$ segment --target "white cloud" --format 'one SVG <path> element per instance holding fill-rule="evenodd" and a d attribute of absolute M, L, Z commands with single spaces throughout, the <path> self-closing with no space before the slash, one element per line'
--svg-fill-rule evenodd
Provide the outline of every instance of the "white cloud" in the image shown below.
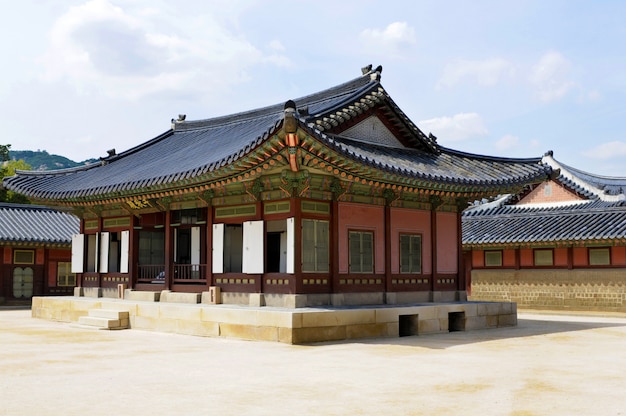
<path fill-rule="evenodd" d="M 481 117 L 476 113 L 460 113 L 450 117 L 445 116 L 426 120 L 419 121 L 418 125 L 422 130 L 431 132 L 436 136 L 440 142 L 453 141 L 460 141 L 472 138 L 486 135 L 488 132 Z"/>
<path fill-rule="evenodd" d="M 393 22 L 382 30 L 378 29 L 366 29 L 361 32 L 360 36 L 370 47 L 373 46 L 377 48 L 383 49 L 387 52 L 396 53 L 406 48 L 416 44 L 416 39 L 415 30 L 405 22 Z"/>
<path fill-rule="evenodd" d="M 507 134 L 497 141 L 496 141 L 495 145 L 496 149 L 502 151 L 511 149 L 517 147 L 519 144 L 520 140 L 518 137 L 508 134 Z"/>
<path fill-rule="evenodd" d="M 571 64 L 563 55 L 556 51 L 551 51 L 544 54 L 536 64 L 531 69 L 529 77 L 529 82 L 533 87 L 538 98 L 544 102 L 548 102 L 557 100 L 565 96 L 572 88 L 574 84 L 570 79 L 570 74 Z"/>
<path fill-rule="evenodd" d="M 119 7 L 108 0 L 91 0 L 70 9 L 57 19 L 49 34 L 50 42 L 48 49 L 42 59 L 43 79 L 52 82 L 63 80 L 82 92 L 89 93 L 95 91 L 114 97 L 138 98 L 151 94 L 166 92 L 177 92 L 187 94 L 205 94 L 214 90 L 224 90 L 230 85 L 245 82 L 248 78 L 245 71 L 257 64 L 288 66 L 291 61 L 281 53 L 280 43 L 272 43 L 270 54 L 265 54 L 244 38 L 225 29 L 212 14 L 196 15 L 193 19 L 185 18 L 177 19 L 178 9 L 132 8 L 133 3 L 122 3 Z"/>
<path fill-rule="evenodd" d="M 621 158 L 626 156 L 626 143 L 621 141 L 613 141 L 604 143 L 583 152 L 583 155 L 590 158 L 600 160 L 607 160 L 617 158 Z"/>
<path fill-rule="evenodd" d="M 514 65 L 510 62 L 501 58 L 492 58 L 486 60 L 478 61 L 462 60 L 458 60 L 445 66 L 443 73 L 437 83 L 437 88 L 450 88 L 461 82 L 475 83 L 481 86 L 493 86 L 499 83 L 502 79 L 509 78 L 513 78 L 515 71 Z"/>

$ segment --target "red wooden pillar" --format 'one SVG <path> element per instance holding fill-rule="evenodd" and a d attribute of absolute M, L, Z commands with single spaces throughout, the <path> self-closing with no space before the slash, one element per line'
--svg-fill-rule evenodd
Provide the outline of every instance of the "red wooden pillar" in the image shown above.
<path fill-rule="evenodd" d="M 293 208 L 294 228 L 294 250 L 293 254 L 295 286 L 295 294 L 304 293 L 304 290 L 302 280 L 302 222 L 301 199 L 292 197 L 290 200 L 290 204 Z"/>
<path fill-rule="evenodd" d="M 213 237 L 212 233 L 213 225 L 213 209 L 212 205 L 208 205 L 207 209 L 206 222 L 206 241 L 205 248 L 206 246 L 205 254 L 206 258 L 205 262 L 206 266 L 206 277 L 207 287 L 214 286 L 212 267 L 213 253 Z"/>
<path fill-rule="evenodd" d="M 464 258 L 462 240 L 462 212 L 456 212 L 457 220 L 457 255 L 458 259 L 457 272 L 457 291 L 466 290 L 466 282 L 465 275 Z"/>
<path fill-rule="evenodd" d="M 391 240 L 392 236 L 391 223 L 391 206 L 387 204 L 384 210 L 384 216 L 385 238 L 385 292 L 391 292 L 391 282 L 392 278 L 391 269 Z"/>
<path fill-rule="evenodd" d="M 165 256 L 165 276 L 164 289 L 170 290 L 172 286 L 173 280 L 173 241 L 174 239 L 172 234 L 173 230 L 171 226 L 171 211 L 168 209 L 165 213 Z"/>
<path fill-rule="evenodd" d="M 432 205 L 430 213 L 431 213 L 431 259 L 432 259 L 430 288 L 431 294 L 435 291 L 435 279 L 436 281 L 438 267 L 437 266 L 437 219 L 436 206 Z"/>
<path fill-rule="evenodd" d="M 128 286 L 129 289 L 134 289 L 137 281 L 138 268 L 139 238 L 139 231 L 140 225 L 137 217 L 131 215 L 130 219 L 129 242 L 129 248 L 128 259 L 129 263 L 128 271 L 129 275 Z"/>
<path fill-rule="evenodd" d="M 330 284 L 330 293 L 336 293 L 336 285 L 338 281 L 339 259 L 338 249 L 339 223 L 339 202 L 335 199 L 333 199 L 331 209 L 331 219 L 329 237 L 329 244 L 330 268 L 329 272 Z"/>

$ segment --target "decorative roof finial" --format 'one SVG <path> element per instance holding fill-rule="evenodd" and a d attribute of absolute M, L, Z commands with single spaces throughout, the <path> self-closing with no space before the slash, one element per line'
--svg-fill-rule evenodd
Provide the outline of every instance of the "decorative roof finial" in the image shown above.
<path fill-rule="evenodd" d="M 286 133 L 295 133 L 297 130 L 297 121 L 295 116 L 296 110 L 296 103 L 292 100 L 288 100 L 284 106 L 284 129 Z"/>

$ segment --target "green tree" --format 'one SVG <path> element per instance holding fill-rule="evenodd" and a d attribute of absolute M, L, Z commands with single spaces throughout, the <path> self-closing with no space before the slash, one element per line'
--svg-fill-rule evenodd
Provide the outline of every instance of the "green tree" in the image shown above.
<path fill-rule="evenodd" d="M 9 160 L 9 152 L 11 145 L 0 145 L 0 159 L 1 163 L 0 174 L 0 182 L 5 177 L 14 175 L 16 170 L 31 170 L 31 167 L 23 160 Z M 25 196 L 2 188 L 0 191 L 0 202 L 20 203 L 27 204 L 30 202 Z"/>

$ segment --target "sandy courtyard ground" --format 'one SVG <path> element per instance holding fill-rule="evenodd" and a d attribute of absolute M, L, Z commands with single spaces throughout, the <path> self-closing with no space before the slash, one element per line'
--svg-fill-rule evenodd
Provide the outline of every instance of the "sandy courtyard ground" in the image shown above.
<path fill-rule="evenodd" d="M 518 327 L 432 335 L 296 346 L 277 343 L 208 338 L 133 330 L 99 331 L 76 328 L 66 324 L 30 318 L 30 310 L 0 309 L 0 415 L 430 415 L 626 415 L 626 317 L 572 316 L 520 312 Z"/>

